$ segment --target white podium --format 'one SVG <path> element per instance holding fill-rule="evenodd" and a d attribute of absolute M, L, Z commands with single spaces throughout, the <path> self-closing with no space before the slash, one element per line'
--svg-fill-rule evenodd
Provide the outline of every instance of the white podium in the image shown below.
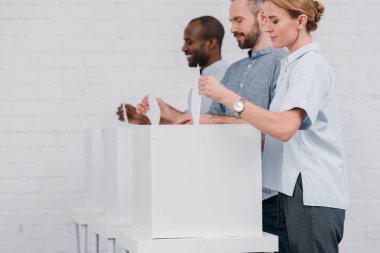
<path fill-rule="evenodd" d="M 180 126 L 172 125 L 160 126 L 134 126 L 133 130 L 134 198 L 134 229 L 149 238 L 182 238 L 199 237 L 210 238 L 239 237 L 262 237 L 261 154 L 261 133 L 250 125 L 220 125 Z"/>
<path fill-rule="evenodd" d="M 93 128 L 85 131 L 85 139 L 84 143 L 85 159 L 85 205 L 81 208 L 75 208 L 71 210 L 71 216 L 76 228 L 76 233 L 78 252 L 87 252 L 87 230 L 90 219 L 101 216 L 104 211 L 104 192 L 101 187 L 105 172 L 104 173 L 103 158 L 103 147 L 102 128 Z"/>
<path fill-rule="evenodd" d="M 103 184 L 99 185 L 105 192 L 105 211 L 103 216 L 91 219 L 89 223 L 89 229 L 93 236 L 92 253 L 99 252 L 99 236 L 108 239 L 108 252 L 113 253 L 115 250 L 115 233 L 118 229 L 131 226 L 133 218 L 132 185 L 133 176 L 132 163 L 132 128 L 126 125 L 124 127 L 103 129 L 104 145 L 104 165 L 106 173 L 103 179 Z"/>
<path fill-rule="evenodd" d="M 101 128 L 94 128 L 86 131 L 85 136 L 85 207 L 94 210 L 100 211 L 104 211 L 105 201 L 105 195 L 104 191 L 101 186 L 103 179 L 105 175 L 104 160 L 104 144 L 102 130 Z"/>
<path fill-rule="evenodd" d="M 132 229 L 125 228 L 117 232 L 116 239 L 117 243 L 124 249 L 123 253 L 179 253 L 177 252 L 186 253 L 235 253 L 258 252 L 263 252 L 270 253 L 278 251 L 278 241 L 277 236 L 271 235 L 273 234 L 264 233 L 259 237 L 254 236 L 234 237 L 206 238 L 188 238 L 166 239 L 153 239 Z"/>
<path fill-rule="evenodd" d="M 118 223 L 132 223 L 133 219 L 133 202 L 132 200 L 133 170 L 132 164 L 133 150 L 132 142 L 133 143 L 132 131 L 131 127 L 126 126 L 122 128 L 114 128 L 104 129 L 104 136 L 105 166 L 106 170 L 105 181 L 106 198 L 105 213 L 105 218 L 111 221 L 114 221 Z"/>
<path fill-rule="evenodd" d="M 97 161 L 105 171 L 97 187 L 90 187 L 86 198 L 91 191 L 101 190 L 104 194 L 104 212 L 96 217 L 84 214 L 89 230 L 94 238 L 91 253 L 99 253 L 99 235 L 108 240 L 108 253 L 114 253 L 116 241 L 127 253 L 144 253 L 163 252 L 167 253 L 188 252 L 213 253 L 274 252 L 278 250 L 277 237 L 262 232 L 261 160 L 261 133 L 249 125 L 151 126 L 141 126 L 137 125 L 101 130 L 102 151 L 98 158 L 103 157 L 103 162 Z M 97 179 L 91 174 L 86 174 L 87 186 Z M 94 199 L 85 203 L 98 203 Z M 95 168 L 91 173 L 97 173 Z"/>

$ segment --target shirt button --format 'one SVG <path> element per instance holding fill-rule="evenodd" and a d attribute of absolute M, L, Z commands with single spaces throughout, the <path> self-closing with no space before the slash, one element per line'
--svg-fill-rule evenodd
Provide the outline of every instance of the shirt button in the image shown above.
<path fill-rule="evenodd" d="M 242 82 L 240 85 L 241 89 L 244 85 Z"/>
<path fill-rule="evenodd" d="M 250 64 L 249 63 L 248 68 L 251 68 L 253 66 Z"/>

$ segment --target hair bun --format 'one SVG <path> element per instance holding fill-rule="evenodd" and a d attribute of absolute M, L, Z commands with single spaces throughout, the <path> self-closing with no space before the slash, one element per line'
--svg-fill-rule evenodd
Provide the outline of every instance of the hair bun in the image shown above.
<path fill-rule="evenodd" d="M 317 0 L 313 1 L 314 3 L 316 13 L 315 18 L 315 22 L 319 22 L 324 12 L 324 5 Z"/>

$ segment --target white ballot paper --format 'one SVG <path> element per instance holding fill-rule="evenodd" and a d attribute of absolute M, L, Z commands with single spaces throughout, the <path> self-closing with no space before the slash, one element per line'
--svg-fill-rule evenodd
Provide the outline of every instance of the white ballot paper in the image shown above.
<path fill-rule="evenodd" d="M 202 96 L 200 94 L 199 96 L 198 85 L 198 80 L 193 87 L 192 91 L 191 104 L 191 111 L 194 125 L 199 125 L 200 121 L 200 117 L 201 107 Z"/>
<path fill-rule="evenodd" d="M 151 125 L 159 125 L 160 119 L 160 109 L 157 102 L 156 97 L 151 92 L 148 96 L 149 105 L 149 109 L 147 113 L 147 117 L 148 117 L 151 123 Z"/>
<path fill-rule="evenodd" d="M 122 111 L 124 119 L 126 124 L 128 125 L 129 123 L 127 115 L 126 104 L 122 103 L 121 105 L 122 107 Z"/>

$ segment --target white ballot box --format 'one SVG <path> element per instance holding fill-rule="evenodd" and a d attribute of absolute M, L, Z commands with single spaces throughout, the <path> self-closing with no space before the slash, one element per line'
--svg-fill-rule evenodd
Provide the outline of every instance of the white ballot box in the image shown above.
<path fill-rule="evenodd" d="M 202 125 L 196 126 L 172 125 L 164 126 L 134 126 L 133 130 L 134 198 L 134 229 L 152 238 L 218 237 L 233 236 L 262 236 L 261 145 L 261 133 L 250 125 Z"/>
<path fill-rule="evenodd" d="M 132 134 L 132 129 L 128 126 L 117 128 L 104 129 L 104 141 L 105 163 L 105 190 L 106 194 L 105 219 L 116 224 L 120 224 L 131 223 L 133 219 L 132 182 L 133 182 L 132 159 L 132 141 L 133 143 Z"/>
<path fill-rule="evenodd" d="M 101 186 L 103 181 L 104 175 L 104 156 L 103 147 L 102 128 L 93 128 L 85 130 L 85 208 L 89 210 L 96 211 L 104 211 L 104 204 L 105 198 L 104 190 Z"/>

